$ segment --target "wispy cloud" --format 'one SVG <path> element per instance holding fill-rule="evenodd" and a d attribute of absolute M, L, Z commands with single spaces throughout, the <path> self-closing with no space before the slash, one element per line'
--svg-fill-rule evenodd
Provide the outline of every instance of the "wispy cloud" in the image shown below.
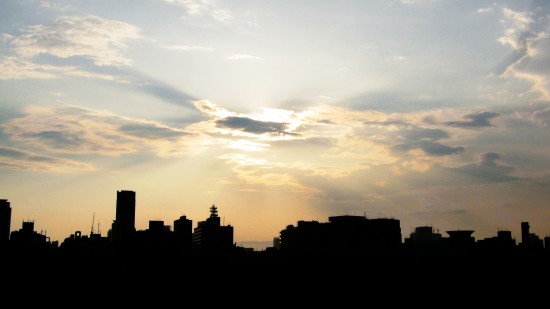
<path fill-rule="evenodd" d="M 465 148 L 461 146 L 454 147 L 442 144 L 438 142 L 428 141 L 420 141 L 416 142 L 412 142 L 396 145 L 392 148 L 399 151 L 407 151 L 414 150 L 418 149 L 424 152 L 425 154 L 435 156 L 443 156 L 450 155 L 459 154 L 465 151 Z"/>
<path fill-rule="evenodd" d="M 48 152 L 70 154 L 96 154 L 110 156 L 114 156 L 141 151 L 150 151 L 160 156 L 165 156 L 186 153 L 185 139 L 190 134 L 180 129 L 174 128 L 155 122 L 120 116 L 107 112 L 98 111 L 76 106 L 61 106 L 49 108 L 30 107 L 26 109 L 24 117 L 12 119 L 2 124 L 3 131 L 14 141 L 25 144 L 30 147 L 44 150 Z"/>
<path fill-rule="evenodd" d="M 233 20 L 233 17 L 230 11 L 219 7 L 215 0 L 165 0 L 165 2 L 178 5 L 184 7 L 186 12 L 189 16 L 208 16 L 213 19 L 219 22 L 228 22 Z"/>
<path fill-rule="evenodd" d="M 201 51 L 208 52 L 213 51 L 213 48 L 209 47 L 200 46 L 194 45 L 163 45 L 162 48 L 171 50 L 180 51 Z"/>
<path fill-rule="evenodd" d="M 6 147 L 0 147 L 0 169 L 15 170 L 22 170 L 42 172 L 80 172 L 94 170 L 93 166 L 89 164 L 67 159 L 56 157 L 42 155 L 24 150 Z"/>
<path fill-rule="evenodd" d="M 229 56 L 225 59 L 230 60 L 259 60 L 260 58 L 260 57 L 247 54 L 236 54 Z"/>
<path fill-rule="evenodd" d="M 29 59 L 42 54 L 46 54 L 62 58 L 66 58 L 79 56 L 89 58 L 98 66 L 114 66 L 129 65 L 132 61 L 124 55 L 124 51 L 129 41 L 140 38 L 138 27 L 121 21 L 109 20 L 94 16 L 67 16 L 56 19 L 54 23 L 48 25 L 40 24 L 26 27 L 21 29 L 22 35 L 3 34 L 3 37 L 10 45 L 18 56 Z"/>

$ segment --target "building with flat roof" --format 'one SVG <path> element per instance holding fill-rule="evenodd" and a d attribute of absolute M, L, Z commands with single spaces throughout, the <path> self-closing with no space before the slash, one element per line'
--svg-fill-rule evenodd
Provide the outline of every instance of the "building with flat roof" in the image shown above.
<path fill-rule="evenodd" d="M 212 205 L 210 209 L 210 217 L 204 221 L 198 222 L 198 226 L 194 229 L 193 238 L 193 245 L 197 248 L 204 251 L 213 251 L 234 248 L 233 237 L 233 226 L 229 225 L 225 226 L 221 225 L 220 219 L 218 215 L 218 211 L 216 206 Z"/>
<path fill-rule="evenodd" d="M 10 202 L 6 199 L 0 199 L 0 246 L 4 245 L 8 242 L 10 238 L 11 218 L 11 214 L 12 208 L 11 210 Z"/>
<path fill-rule="evenodd" d="M 116 208 L 116 218 L 113 223 L 112 230 L 112 235 L 114 243 L 122 243 L 130 241 L 136 232 L 135 225 L 136 197 L 136 193 L 133 191 L 123 190 L 121 191 L 117 191 Z"/>

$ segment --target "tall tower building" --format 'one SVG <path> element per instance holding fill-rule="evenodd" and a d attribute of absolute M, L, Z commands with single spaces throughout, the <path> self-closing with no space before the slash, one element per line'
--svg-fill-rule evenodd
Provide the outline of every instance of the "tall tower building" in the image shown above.
<path fill-rule="evenodd" d="M 117 191 L 116 210 L 116 218 L 113 224 L 113 240 L 116 242 L 123 242 L 127 240 L 133 236 L 136 230 L 135 227 L 135 217 L 136 197 L 136 193 L 133 191 L 121 190 L 123 191 Z"/>
<path fill-rule="evenodd" d="M 530 241 L 530 226 L 528 222 L 521 222 L 521 231 L 522 241 L 522 245 L 525 246 L 529 245 Z"/>
<path fill-rule="evenodd" d="M 3 244 L 7 243 L 9 241 L 11 222 L 11 212 L 10 201 L 9 203 L 7 199 L 0 199 L 0 243 Z"/>
<path fill-rule="evenodd" d="M 190 249 L 192 245 L 193 234 L 192 225 L 192 221 L 185 216 L 181 216 L 180 218 L 174 221 L 174 231 L 176 238 L 177 242 L 181 249 Z"/>

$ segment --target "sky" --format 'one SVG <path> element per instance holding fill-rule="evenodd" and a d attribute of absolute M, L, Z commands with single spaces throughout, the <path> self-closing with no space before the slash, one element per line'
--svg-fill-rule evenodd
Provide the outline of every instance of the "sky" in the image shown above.
<path fill-rule="evenodd" d="M 185 214 L 195 223 L 208 217 L 210 204 L 216 204 L 224 223 L 235 226 L 235 241 L 263 241 L 272 239 L 288 225 L 300 220 L 326 221 L 332 215 L 365 215 L 370 218 L 389 217 L 400 219 L 404 238 L 417 226 L 430 225 L 440 230 L 473 229 L 476 239 L 494 236 L 500 228 L 509 230 L 520 240 L 520 221 L 529 221 L 533 232 L 545 237 L 550 231 L 550 1 L 418 0 L 267 1 L 239 0 L 74 0 L 68 1 L 0 0 L 0 197 L 12 203 L 12 230 L 19 229 L 23 220 L 35 220 L 35 228 L 60 241 L 77 230 L 89 233 L 95 215 L 94 229 L 105 235 L 115 217 L 116 190 L 136 190 L 136 229 L 147 229 L 149 220 L 163 220 L 168 224 Z"/>

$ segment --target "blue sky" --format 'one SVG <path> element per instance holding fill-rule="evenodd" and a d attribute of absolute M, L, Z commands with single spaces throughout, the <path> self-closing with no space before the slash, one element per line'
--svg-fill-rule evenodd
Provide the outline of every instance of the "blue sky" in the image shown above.
<path fill-rule="evenodd" d="M 137 228 L 146 228 L 148 219 L 171 221 L 185 213 L 196 222 L 207 217 L 209 204 L 216 203 L 227 222 L 234 224 L 238 241 L 271 239 L 287 225 L 301 219 L 325 220 L 329 215 L 365 213 L 369 217 L 392 216 L 401 219 L 404 236 L 415 226 L 428 224 L 441 229 L 474 229 L 476 238 L 493 236 L 499 227 L 510 229 L 518 238 L 520 221 L 530 221 L 533 230 L 543 236 L 549 233 L 550 201 L 550 3 L 546 1 L 463 1 L 441 0 L 351 1 L 150 0 L 141 1 L 3 1 L 0 5 L 0 197 L 10 199 L 13 207 L 12 230 L 24 219 L 34 219 L 38 228 L 61 240 L 76 230 L 88 230 L 94 211 L 106 232 L 113 218 L 116 189 L 137 190 Z"/>

